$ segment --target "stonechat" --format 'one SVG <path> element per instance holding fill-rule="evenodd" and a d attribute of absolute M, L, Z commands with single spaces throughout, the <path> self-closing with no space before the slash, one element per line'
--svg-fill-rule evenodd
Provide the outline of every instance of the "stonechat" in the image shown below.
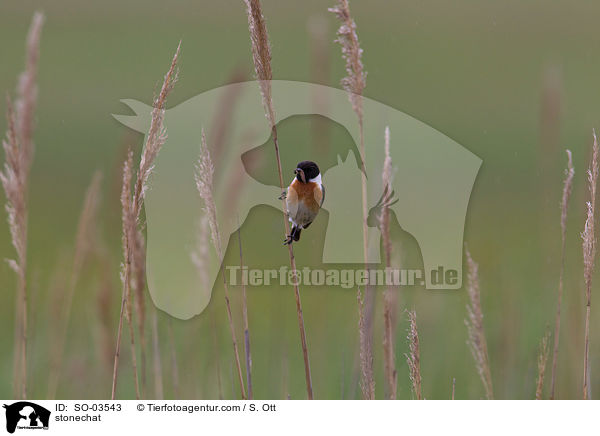
<path fill-rule="evenodd" d="M 284 242 L 285 246 L 295 241 L 299 241 L 301 230 L 308 228 L 317 215 L 324 201 L 325 195 L 325 189 L 322 183 L 320 171 L 316 163 L 309 161 L 303 161 L 299 163 L 294 171 L 295 176 L 288 188 L 286 193 L 284 193 L 286 200 L 288 217 L 292 225 L 291 233 Z"/>

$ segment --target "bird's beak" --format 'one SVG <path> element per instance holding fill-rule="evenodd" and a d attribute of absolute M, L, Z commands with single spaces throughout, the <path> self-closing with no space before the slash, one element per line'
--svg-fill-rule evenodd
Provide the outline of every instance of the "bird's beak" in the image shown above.
<path fill-rule="evenodd" d="M 299 169 L 298 168 L 294 170 L 294 174 L 298 174 L 299 173 Z"/>

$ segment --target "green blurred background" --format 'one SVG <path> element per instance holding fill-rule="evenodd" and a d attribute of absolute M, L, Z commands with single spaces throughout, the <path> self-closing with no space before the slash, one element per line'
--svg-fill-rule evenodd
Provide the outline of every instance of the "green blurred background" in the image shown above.
<path fill-rule="evenodd" d="M 593 128 L 599 119 L 600 36 L 596 24 L 600 4 L 592 1 L 410 1 L 356 0 L 351 3 L 368 73 L 365 95 L 407 113 L 441 131 L 483 159 L 467 216 L 465 239 L 474 258 L 480 263 L 481 292 L 495 393 L 499 399 L 534 398 L 538 344 L 547 326 L 553 327 L 560 257 L 559 203 L 567 147 L 573 151 L 576 176 L 569 218 L 567 263 L 557 392 L 559 398 L 581 398 L 584 306 L 580 236 L 587 193 L 584 182 Z M 0 90 L 11 93 L 24 63 L 24 41 L 33 11 L 42 10 L 46 15 L 41 47 L 35 159 L 31 175 L 29 245 L 30 324 L 29 369 L 31 398 L 46 398 L 53 344 L 60 333 L 59 309 L 72 258 L 76 227 L 85 190 L 97 168 L 103 172 L 101 217 L 98 232 L 107 247 L 108 269 L 88 264 L 74 299 L 57 396 L 61 398 L 109 398 L 112 366 L 110 351 L 116 332 L 120 295 L 118 268 L 120 257 L 120 166 L 129 145 L 139 152 L 143 137 L 128 130 L 110 116 L 128 111 L 118 100 L 130 97 L 150 104 L 179 40 L 183 40 L 179 81 L 168 103 L 169 107 L 239 77 L 253 77 L 245 9 L 242 1 L 124 1 L 84 2 L 69 0 L 52 1 L 5 1 L 0 4 Z M 402 309 L 415 307 L 418 315 L 424 397 L 431 399 L 449 399 L 454 377 L 457 399 L 482 399 L 484 392 L 466 343 L 466 291 L 436 292 L 413 288 L 400 290 L 396 350 L 400 398 L 412 398 L 405 359 L 407 322 Z M 166 398 L 219 398 L 218 367 L 224 398 L 237 398 L 232 354 L 221 285 L 215 287 L 209 309 L 191 321 L 180 321 L 158 313 L 158 328 Z M 344 71 L 339 48 L 333 41 L 338 22 L 326 10 L 330 2 L 308 0 L 300 2 L 265 0 L 263 6 L 272 43 L 274 78 L 315 82 L 337 87 Z M 341 289 L 304 288 L 302 295 L 316 399 L 358 398 L 356 293 Z M 249 289 L 249 305 L 254 389 L 256 398 L 305 398 L 304 374 L 292 288 Z M 16 279 L 6 264 L 0 265 L 0 344 L 4 351 L 0 364 L 0 398 L 11 397 Z M 271 253 L 260 259 L 260 247 L 280 239 L 281 217 L 276 210 L 265 208 L 254 211 L 242 230 L 248 264 L 281 264 L 285 251 Z M 383 398 L 382 324 L 381 301 L 378 297 L 374 339 L 377 397 Z M 600 390 L 598 318 L 592 305 L 592 387 Z M 324 214 L 299 245 L 298 259 L 311 259 L 311 248 L 327 228 Z M 134 398 L 126 340 L 117 392 L 120 398 Z M 399 235 L 394 249 L 405 263 L 419 263 L 417 246 Z M 99 294 L 111 288 L 109 329 L 101 327 Z M 289 124 L 287 136 L 310 142 L 312 134 L 301 121 Z M 0 258 L 14 257 L 6 224 L 0 232 Z M 233 288 L 234 312 L 241 336 L 240 289 Z M 154 396 L 152 362 L 149 356 L 147 396 Z M 234 239 L 227 250 L 230 263 L 236 264 L 237 247 Z M 314 37 L 315 23 L 326 32 L 323 40 Z M 315 47 L 325 49 L 326 56 L 315 61 Z"/>

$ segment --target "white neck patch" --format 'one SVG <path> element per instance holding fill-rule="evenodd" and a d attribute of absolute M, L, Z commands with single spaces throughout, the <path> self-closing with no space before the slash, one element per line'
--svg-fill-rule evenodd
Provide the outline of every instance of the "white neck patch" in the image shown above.
<path fill-rule="evenodd" d="M 323 184 L 322 183 L 321 177 L 321 173 L 314 178 L 310 179 L 309 182 L 317 183 L 319 185 Z"/>

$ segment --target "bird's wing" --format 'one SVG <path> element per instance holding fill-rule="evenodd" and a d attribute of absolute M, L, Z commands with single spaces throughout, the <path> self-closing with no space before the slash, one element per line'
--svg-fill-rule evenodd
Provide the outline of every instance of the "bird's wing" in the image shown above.
<path fill-rule="evenodd" d="M 291 184 L 287 189 L 286 203 L 288 215 L 291 220 L 295 220 L 298 210 L 298 196 L 297 192 Z"/>
<path fill-rule="evenodd" d="M 324 201 L 325 197 L 325 188 L 323 184 L 315 186 L 315 187 L 313 191 L 314 198 L 317 204 L 321 207 Z"/>

